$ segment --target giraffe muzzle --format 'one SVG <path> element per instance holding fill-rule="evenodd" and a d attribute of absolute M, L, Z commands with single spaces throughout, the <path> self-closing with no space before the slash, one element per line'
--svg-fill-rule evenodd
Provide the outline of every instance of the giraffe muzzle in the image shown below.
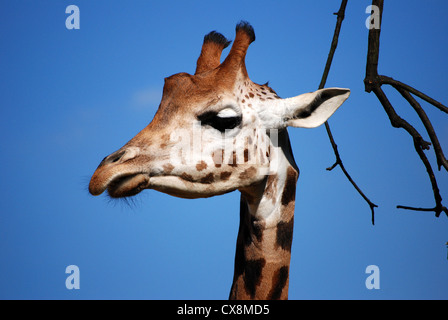
<path fill-rule="evenodd" d="M 128 197 L 136 195 L 149 186 L 149 176 L 144 174 L 137 174 L 133 175 L 130 175 L 117 178 L 113 180 L 108 184 L 107 189 L 109 196 L 113 198 L 117 198 Z"/>
<path fill-rule="evenodd" d="M 115 198 L 127 197 L 135 195 L 139 193 L 144 189 L 149 188 L 149 174 L 142 172 L 132 163 L 137 156 L 140 149 L 137 147 L 128 147 L 125 149 L 121 149 L 104 158 L 99 165 L 92 177 L 89 184 L 89 192 L 93 195 L 101 195 L 106 189 L 110 197 Z"/>
<path fill-rule="evenodd" d="M 106 190 L 111 198 L 118 198 L 134 196 L 143 190 L 149 188 L 149 184 L 150 178 L 148 174 L 142 173 L 119 174 L 114 176 L 110 170 L 102 170 L 99 168 L 92 177 L 89 186 L 89 192 L 95 196 L 102 194 Z"/>

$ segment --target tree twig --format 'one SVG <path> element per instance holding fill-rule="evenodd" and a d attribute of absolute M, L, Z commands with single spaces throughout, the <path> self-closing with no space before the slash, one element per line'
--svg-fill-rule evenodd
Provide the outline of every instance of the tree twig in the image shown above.
<path fill-rule="evenodd" d="M 419 147 L 418 142 L 414 138 L 414 146 L 422 161 L 426 168 L 432 187 L 435 199 L 436 205 L 434 208 L 418 208 L 406 206 L 397 206 L 397 208 L 418 211 L 431 211 L 435 212 L 436 217 L 438 218 L 443 211 L 448 217 L 448 209 L 442 205 L 442 200 L 435 176 L 430 163 L 425 154 L 423 150 Z"/>
<path fill-rule="evenodd" d="M 448 113 L 448 107 L 445 106 L 441 103 L 435 100 L 423 93 L 410 86 L 405 84 L 390 77 L 389 77 L 382 75 L 380 78 L 382 83 L 385 84 L 391 85 L 396 88 L 396 89 L 401 88 L 417 96 L 423 100 L 433 105 L 442 111 L 446 113 Z"/>
<path fill-rule="evenodd" d="M 333 170 L 338 165 L 349 181 L 357 191 L 369 205 L 371 212 L 371 216 L 373 226 L 375 221 L 374 216 L 374 208 L 378 206 L 370 201 L 370 200 L 357 185 L 348 172 L 345 167 L 338 151 L 338 147 L 335 141 L 328 122 L 329 121 L 325 122 L 325 127 L 333 149 L 336 159 L 335 163 L 330 167 L 326 169 L 329 171 Z M 331 66 L 335 51 L 337 47 L 338 43 L 339 36 L 342 24 L 345 17 L 345 11 L 347 4 L 348 0 L 342 0 L 341 5 L 339 11 L 334 15 L 337 15 L 337 20 L 335 29 L 330 49 L 324 71 L 319 85 L 319 89 L 324 88 Z"/>
<path fill-rule="evenodd" d="M 396 87 L 396 89 L 408 102 L 414 109 L 418 115 L 424 126 L 431 140 L 435 153 L 439 171 L 440 171 L 442 166 L 448 171 L 448 162 L 445 157 L 437 136 L 431 122 L 425 112 L 421 106 L 413 96 L 406 90 L 401 87 Z"/>
<path fill-rule="evenodd" d="M 333 14 L 337 16 L 337 20 L 335 29 L 330 49 L 324 70 L 319 86 L 319 90 L 320 89 L 324 88 L 331 66 L 335 51 L 337 47 L 338 43 L 339 36 L 343 20 L 344 20 L 345 16 L 345 12 L 348 0 L 342 0 L 340 8 L 338 12 L 337 12 Z"/>

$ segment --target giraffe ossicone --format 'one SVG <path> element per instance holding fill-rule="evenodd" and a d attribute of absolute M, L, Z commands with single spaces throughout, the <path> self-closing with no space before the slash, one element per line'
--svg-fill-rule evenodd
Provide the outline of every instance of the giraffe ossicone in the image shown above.
<path fill-rule="evenodd" d="M 121 148 L 103 159 L 91 178 L 89 190 L 92 195 L 98 195 L 106 191 L 113 198 L 134 196 L 145 189 L 152 189 L 182 198 L 199 198 L 215 196 L 237 190 L 241 191 L 240 212 L 240 221 L 235 258 L 235 272 L 230 294 L 230 299 L 284 299 L 288 298 L 289 270 L 293 230 L 296 183 L 299 173 L 291 150 L 287 126 L 313 128 L 323 124 L 349 96 L 351 90 L 340 88 L 327 88 L 282 100 L 268 84 L 260 85 L 250 81 L 245 65 L 245 58 L 248 47 L 255 39 L 254 30 L 248 22 L 242 22 L 236 25 L 236 36 L 229 53 L 221 64 L 221 52 L 231 43 L 221 34 L 215 31 L 205 35 L 195 74 L 179 73 L 165 79 L 161 103 L 151 123 Z"/>

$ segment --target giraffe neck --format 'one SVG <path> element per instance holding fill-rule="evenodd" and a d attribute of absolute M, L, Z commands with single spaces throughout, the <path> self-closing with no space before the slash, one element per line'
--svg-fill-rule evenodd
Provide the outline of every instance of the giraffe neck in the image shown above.
<path fill-rule="evenodd" d="M 237 241 L 234 277 L 229 299 L 288 299 L 289 271 L 293 230 L 296 185 L 299 172 L 293 158 L 286 129 L 283 132 L 279 133 L 278 146 L 274 146 L 274 152 L 278 152 L 278 163 L 261 184 L 241 190 L 240 213 L 240 224 Z"/>

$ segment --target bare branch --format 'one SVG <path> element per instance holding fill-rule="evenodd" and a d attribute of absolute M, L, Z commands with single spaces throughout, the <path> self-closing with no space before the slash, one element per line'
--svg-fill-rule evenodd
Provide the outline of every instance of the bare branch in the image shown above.
<path fill-rule="evenodd" d="M 434 147 L 436 157 L 439 171 L 440 171 L 442 166 L 448 171 L 448 162 L 445 157 L 437 136 L 431 122 L 427 116 L 425 112 L 421 106 L 414 98 L 409 92 L 400 87 L 396 87 L 397 91 L 405 98 L 414 109 L 420 118 L 425 127 L 428 134 Z"/>
<path fill-rule="evenodd" d="M 448 113 L 448 107 L 445 106 L 441 103 L 435 100 L 423 93 L 410 86 L 405 84 L 390 77 L 384 76 L 380 76 L 381 81 L 384 85 L 385 84 L 391 85 L 398 90 L 398 88 L 401 88 L 415 95 L 429 103 L 433 105 L 442 111 L 446 113 Z"/>
<path fill-rule="evenodd" d="M 342 0 L 341 5 L 339 11 L 334 15 L 337 15 L 337 20 L 335 29 L 330 49 L 324 71 L 319 85 L 319 89 L 324 88 L 331 66 L 335 51 L 337 47 L 340 32 L 343 21 L 345 17 L 345 11 L 347 4 L 348 0 Z M 333 149 L 336 159 L 335 163 L 330 167 L 326 169 L 329 171 L 333 170 L 338 164 L 339 166 L 349 181 L 357 191 L 363 198 L 368 204 L 371 210 L 372 223 L 374 226 L 374 208 L 379 206 L 370 201 L 370 200 L 362 191 L 355 182 L 350 175 L 343 164 L 342 160 L 338 151 L 338 147 L 333 137 L 328 121 L 324 124 Z"/>
<path fill-rule="evenodd" d="M 357 191 L 369 205 L 371 212 L 371 217 L 372 225 L 375 225 L 374 208 L 379 206 L 370 201 L 370 200 L 362 191 L 351 177 L 350 175 L 345 168 L 345 167 L 340 157 L 337 146 L 332 135 L 331 131 L 328 126 L 327 134 L 328 133 L 336 158 L 336 162 L 332 165 L 333 166 L 326 169 L 330 171 L 334 169 L 338 164 L 349 181 Z M 328 125 L 328 123 L 325 124 Z"/>
<path fill-rule="evenodd" d="M 411 94 L 412 93 L 443 111 L 447 113 L 448 109 L 445 106 L 417 90 L 407 85 L 388 77 L 378 75 L 379 43 L 381 27 L 377 29 L 374 28 L 369 30 L 367 63 L 366 65 L 365 90 L 368 92 L 374 92 L 381 103 L 390 120 L 392 126 L 398 128 L 403 128 L 410 134 L 413 139 L 415 149 L 426 169 L 431 183 L 436 204 L 435 208 L 418 208 L 406 206 L 397 206 L 397 208 L 418 211 L 435 212 L 437 218 L 444 211 L 448 217 L 448 211 L 446 207 L 442 205 L 442 200 L 435 176 L 430 163 L 423 150 L 428 150 L 431 144 L 423 139 L 419 132 L 405 120 L 399 117 L 386 95 L 381 88 L 382 84 L 387 84 L 391 85 L 404 97 L 417 113 L 433 143 L 439 168 L 443 167 L 448 170 L 448 164 L 441 147 L 433 127 L 429 119 L 423 109 Z M 372 5 L 378 7 L 380 12 L 380 26 L 381 24 L 384 0 L 373 0 Z"/>
<path fill-rule="evenodd" d="M 342 0 L 340 8 L 338 12 L 333 14 L 337 15 L 337 21 L 332 41 L 325 68 L 319 85 L 319 89 L 320 89 L 324 88 L 331 66 L 335 51 L 337 47 L 338 43 L 339 36 L 343 20 L 344 20 L 345 16 L 345 12 L 348 0 Z"/>
<path fill-rule="evenodd" d="M 419 144 L 414 137 L 414 146 L 422 161 L 425 166 L 429 176 L 433 191 L 436 203 L 436 206 L 433 208 L 419 208 L 404 206 L 397 206 L 397 208 L 418 211 L 431 211 L 435 212 L 437 218 L 443 211 L 448 217 L 448 209 L 442 205 L 442 198 L 440 194 L 436 179 L 430 163 L 422 149 L 419 146 Z"/>
<path fill-rule="evenodd" d="M 431 143 L 424 140 L 418 131 L 411 125 L 405 120 L 398 115 L 390 102 L 385 94 L 381 88 L 381 82 L 377 82 L 373 87 L 372 90 L 380 101 L 383 107 L 389 118 L 392 126 L 396 128 L 402 128 L 406 130 L 418 143 L 421 148 L 427 150 L 430 148 Z"/>

